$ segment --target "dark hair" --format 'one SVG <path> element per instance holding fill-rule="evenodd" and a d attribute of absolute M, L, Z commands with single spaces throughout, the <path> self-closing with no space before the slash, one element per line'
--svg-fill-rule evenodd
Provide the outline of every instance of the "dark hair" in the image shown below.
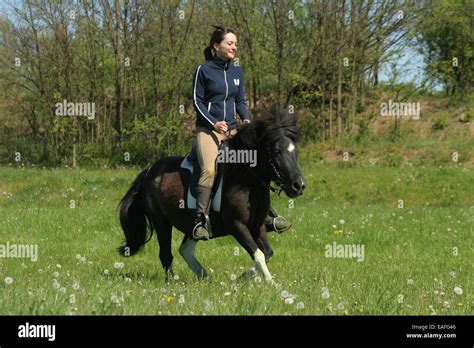
<path fill-rule="evenodd" d="M 220 44 L 223 40 L 225 35 L 229 33 L 237 34 L 235 30 L 229 27 L 213 26 L 215 29 L 211 36 L 210 42 L 209 46 L 206 47 L 204 51 L 204 55 L 206 60 L 207 61 L 211 60 L 214 56 L 213 52 L 214 48 L 213 47 L 214 43 Z"/>

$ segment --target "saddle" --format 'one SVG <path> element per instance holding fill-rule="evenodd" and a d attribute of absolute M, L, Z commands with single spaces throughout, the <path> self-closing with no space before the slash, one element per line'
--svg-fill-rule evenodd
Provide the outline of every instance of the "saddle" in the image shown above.
<path fill-rule="evenodd" d="M 187 188 L 186 207 L 188 209 L 196 209 L 196 189 L 200 177 L 201 167 L 198 160 L 196 144 L 194 144 L 191 150 L 184 158 L 180 167 L 189 171 L 190 173 L 189 187 Z M 214 183 L 211 193 L 211 211 L 220 212 L 222 195 L 223 178 L 222 171 L 222 163 L 217 163 L 216 177 Z M 228 145 L 226 141 L 223 141 L 219 147 L 219 151 L 224 149 Z"/>

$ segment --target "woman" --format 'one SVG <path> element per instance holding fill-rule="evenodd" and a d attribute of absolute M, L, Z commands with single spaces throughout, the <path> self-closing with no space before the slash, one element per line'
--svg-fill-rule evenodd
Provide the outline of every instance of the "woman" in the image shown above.
<path fill-rule="evenodd" d="M 206 63 L 198 66 L 194 78 L 193 90 L 194 106 L 197 114 L 196 125 L 197 136 L 196 141 L 198 158 L 201 168 L 201 173 L 197 188 L 196 217 L 193 238 L 197 240 L 208 240 L 210 236 L 206 226 L 210 207 L 211 192 L 216 172 L 216 161 L 220 142 L 226 138 L 226 134 L 235 135 L 237 131 L 237 113 L 243 122 L 250 123 L 245 96 L 243 70 L 232 63 L 237 51 L 237 39 L 236 32 L 230 28 L 214 26 L 216 30 L 212 33 L 209 46 L 204 50 Z M 282 232 L 292 226 L 270 209 L 270 216 L 266 218 L 267 229 Z"/>

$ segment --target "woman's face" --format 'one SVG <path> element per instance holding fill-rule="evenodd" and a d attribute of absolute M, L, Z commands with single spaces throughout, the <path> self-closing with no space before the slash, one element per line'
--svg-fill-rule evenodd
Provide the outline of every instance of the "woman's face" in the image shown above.
<path fill-rule="evenodd" d="M 237 51 L 237 38 L 235 34 L 231 33 L 227 33 L 224 37 L 220 44 L 214 44 L 214 48 L 221 59 L 228 60 L 234 59 Z"/>

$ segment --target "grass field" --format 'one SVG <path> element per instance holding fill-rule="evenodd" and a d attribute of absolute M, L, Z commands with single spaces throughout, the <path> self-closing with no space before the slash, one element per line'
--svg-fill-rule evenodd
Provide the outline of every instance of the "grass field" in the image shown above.
<path fill-rule="evenodd" d="M 212 275 L 212 280 L 198 281 L 177 251 L 183 235 L 177 230 L 174 234 L 174 269 L 179 278 L 166 285 L 158 256 L 159 249 L 155 237 L 133 258 L 122 258 L 114 251 L 124 238 L 117 219 L 116 206 L 138 172 L 138 168 L 113 170 L 0 168 L 0 244 L 37 244 L 39 259 L 35 262 L 25 258 L 0 258 L 0 315 L 102 314 L 189 315 L 193 314 L 294 315 L 371 315 L 375 314 L 426 315 L 472 315 L 474 176 L 471 168 L 455 163 L 441 165 L 392 167 L 375 165 L 350 165 L 342 162 L 323 165 L 305 161 L 301 168 L 308 185 L 304 195 L 290 202 L 285 196 L 271 198 L 277 211 L 294 223 L 294 228 L 280 235 L 272 234 L 268 237 L 275 253 L 268 266 L 280 288 L 273 287 L 256 278 L 252 280 L 241 279 L 240 275 L 254 263 L 231 236 L 198 244 L 197 256 Z M 357 244 L 364 247 L 364 259 L 359 262 L 354 258 L 326 258 L 326 245 Z"/>

